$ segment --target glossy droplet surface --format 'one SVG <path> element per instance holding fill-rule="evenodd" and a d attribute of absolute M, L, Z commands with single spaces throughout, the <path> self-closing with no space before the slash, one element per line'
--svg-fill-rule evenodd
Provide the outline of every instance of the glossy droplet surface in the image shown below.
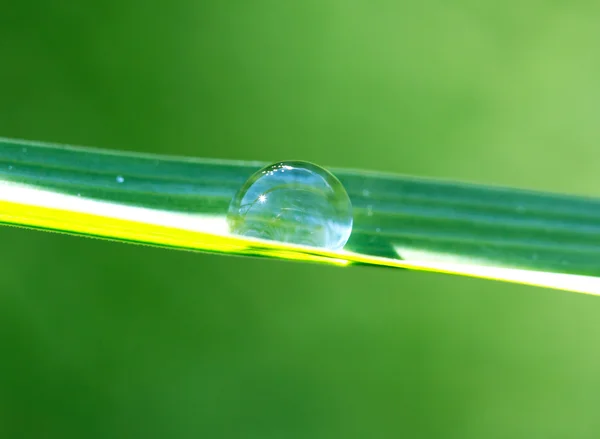
<path fill-rule="evenodd" d="M 231 202 L 227 218 L 231 233 L 246 236 L 282 242 L 325 248 L 335 250 L 343 247 L 351 234 L 353 220 L 351 203 L 345 188 L 333 174 L 318 166 L 307 162 L 297 161 L 289 161 L 272 164 L 260 170 L 250 177 L 238 192 Z"/>

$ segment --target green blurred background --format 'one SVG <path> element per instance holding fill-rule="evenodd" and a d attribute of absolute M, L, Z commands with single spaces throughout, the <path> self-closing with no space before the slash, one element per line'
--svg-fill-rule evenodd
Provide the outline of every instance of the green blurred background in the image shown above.
<path fill-rule="evenodd" d="M 537 288 L 389 269 L 334 267 L 179 252 L 10 228 L 0 228 L 0 438 L 82 438 L 345 438 L 432 437 L 455 438 L 596 438 L 600 436 L 600 299 Z M 172 1 L 105 0 L 94 2 L 57 1 L 3 2 L 0 8 L 0 136 L 178 155 L 260 160 L 303 159 L 330 166 L 360 168 L 600 196 L 600 50 L 600 3 L 592 1 L 414 1 L 303 0 Z"/>

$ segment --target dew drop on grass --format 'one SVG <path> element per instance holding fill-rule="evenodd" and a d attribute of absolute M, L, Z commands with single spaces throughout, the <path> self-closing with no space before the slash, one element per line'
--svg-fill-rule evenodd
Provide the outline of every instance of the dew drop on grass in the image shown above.
<path fill-rule="evenodd" d="M 300 161 L 276 162 L 260 170 L 250 177 L 233 198 L 230 204 L 227 219 L 231 233 L 245 236 L 294 244 L 325 248 L 334 250 L 343 248 L 351 234 L 353 219 L 351 202 L 345 189 L 338 179 L 325 169 L 311 163 Z"/>
<path fill-rule="evenodd" d="M 117 183 L 123 183 L 125 180 L 123 176 L 119 175 L 116 178 Z"/>

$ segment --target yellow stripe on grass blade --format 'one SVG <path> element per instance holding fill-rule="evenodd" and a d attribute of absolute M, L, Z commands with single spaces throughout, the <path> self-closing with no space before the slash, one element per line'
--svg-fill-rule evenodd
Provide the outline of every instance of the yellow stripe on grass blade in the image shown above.
<path fill-rule="evenodd" d="M 54 192 L 50 190 L 20 183 L 4 181 L 0 183 L 0 222 L 18 226 L 47 229 L 56 231 L 152 245 L 199 251 L 243 255 L 249 255 L 290 260 L 332 264 L 342 266 L 354 263 L 403 268 L 497 280 L 591 294 L 600 294 L 600 278 L 571 274 L 553 273 L 500 266 L 484 261 L 478 261 L 451 254 L 442 254 L 416 249 L 396 247 L 400 260 L 354 253 L 346 251 L 333 251 L 230 235 L 225 217 L 221 215 L 189 214 L 125 205 Z"/>

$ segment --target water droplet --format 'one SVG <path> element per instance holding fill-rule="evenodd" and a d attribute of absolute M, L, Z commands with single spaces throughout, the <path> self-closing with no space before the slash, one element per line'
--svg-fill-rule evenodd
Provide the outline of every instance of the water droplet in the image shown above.
<path fill-rule="evenodd" d="M 22 150 L 23 153 L 27 153 L 27 148 L 25 147 L 23 147 Z"/>
<path fill-rule="evenodd" d="M 231 201 L 227 218 L 231 233 L 275 241 L 333 249 L 343 248 L 351 233 L 353 220 L 351 203 L 344 187 L 330 172 L 314 164 L 300 161 L 278 162 L 263 168 L 250 177 Z"/>
<path fill-rule="evenodd" d="M 119 175 L 116 178 L 117 183 L 123 183 L 125 180 L 123 176 Z"/>
<path fill-rule="evenodd" d="M 381 232 L 381 228 L 376 228 L 376 232 L 378 233 Z"/>
<path fill-rule="evenodd" d="M 370 195 L 370 191 L 366 189 L 363 189 L 362 191 L 362 195 L 365 197 L 369 197 Z"/>
<path fill-rule="evenodd" d="M 11 166 L 10 164 L 8 167 L 8 170 L 12 170 L 13 168 L 12 164 Z"/>

